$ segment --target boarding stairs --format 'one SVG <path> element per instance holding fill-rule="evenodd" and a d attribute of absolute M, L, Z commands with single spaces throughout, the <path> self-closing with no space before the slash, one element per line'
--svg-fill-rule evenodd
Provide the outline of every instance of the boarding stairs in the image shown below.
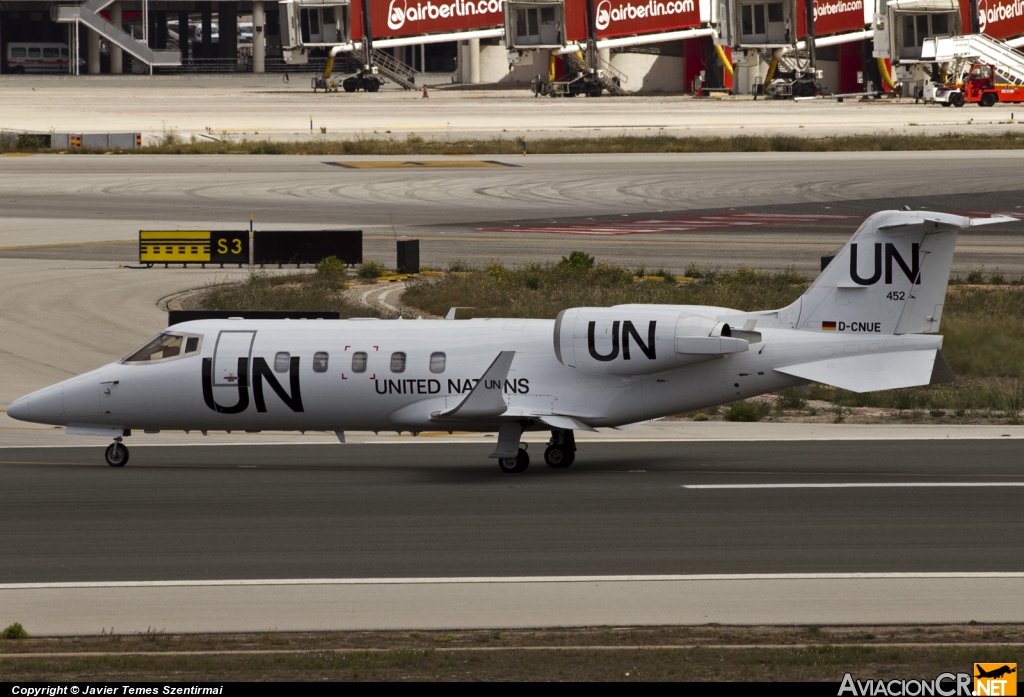
<path fill-rule="evenodd" d="M 983 34 L 944 36 L 926 39 L 922 47 L 922 61 L 940 63 L 949 62 L 955 65 L 954 74 L 959 75 L 973 62 L 987 63 L 996 66 L 997 74 L 1001 82 L 1019 86 L 1024 85 L 1024 54 L 1002 42 Z"/>
<path fill-rule="evenodd" d="M 608 62 L 601 60 L 599 74 L 597 81 L 608 94 L 621 96 L 627 93 L 620 85 L 627 80 L 625 75 L 611 66 Z M 566 73 L 590 73 L 591 69 L 581 54 L 574 52 L 562 55 Z"/>
<path fill-rule="evenodd" d="M 180 66 L 180 51 L 154 50 L 145 44 L 101 17 L 98 13 L 115 0 L 90 0 L 86 4 L 75 6 L 56 6 L 51 10 L 53 20 L 62 23 L 82 23 L 112 43 L 150 66 Z"/>
<path fill-rule="evenodd" d="M 373 49 L 372 56 L 374 65 L 380 74 L 388 78 L 406 90 L 417 90 L 416 79 L 417 72 L 405 63 L 397 59 L 389 52 L 378 49 Z"/>

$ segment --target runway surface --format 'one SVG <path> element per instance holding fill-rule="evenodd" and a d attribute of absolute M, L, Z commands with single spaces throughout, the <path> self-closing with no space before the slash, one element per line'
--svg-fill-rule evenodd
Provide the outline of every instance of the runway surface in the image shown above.
<path fill-rule="evenodd" d="M 486 444 L 443 444 L 186 447 L 132 447 L 132 463 L 122 471 L 105 467 L 98 448 L 3 449 L 0 453 L 0 554 L 6 561 L 0 573 L 1 582 L 210 579 L 753 573 L 1024 571 L 1024 521 L 1018 513 L 1022 498 L 1019 442 L 986 441 L 960 441 L 581 443 L 576 465 L 564 473 L 544 467 L 535 443 L 533 466 L 522 476 L 503 475 L 487 457 Z M 829 484 L 829 488 L 687 489 L 693 485 L 790 485 Z M 891 485 L 871 488 L 832 487 L 849 483 Z M 891 486 L 905 483 L 956 485 L 912 488 Z"/>
<path fill-rule="evenodd" d="M 535 464 L 521 476 L 504 475 L 484 459 L 485 444 L 133 447 L 132 463 L 121 471 L 99 464 L 99 449 L 10 448 L 0 451 L 0 556 L 0 622 L 20 621 L 37 634 L 121 632 L 483 628 L 609 625 L 735 623 L 1007 622 L 1024 620 L 1024 522 L 1018 514 L 1023 484 L 1018 442 L 987 441 L 980 459 L 977 441 L 581 443 L 576 466 L 563 472 Z"/>

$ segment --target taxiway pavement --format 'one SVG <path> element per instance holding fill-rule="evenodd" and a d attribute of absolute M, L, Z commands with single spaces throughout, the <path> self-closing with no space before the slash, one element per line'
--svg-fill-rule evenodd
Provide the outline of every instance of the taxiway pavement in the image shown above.
<path fill-rule="evenodd" d="M 1016 105 L 1002 104 L 986 110 L 971 106 L 958 109 L 915 103 L 911 100 L 832 101 L 754 100 L 748 97 L 701 99 L 680 95 L 590 99 L 537 99 L 526 89 L 491 91 L 462 91 L 431 89 L 426 100 L 421 92 L 387 89 L 375 94 L 313 94 L 309 87 L 311 72 L 293 73 L 287 83 L 281 74 L 234 76 L 2 76 L 0 82 L 4 97 L 4 128 L 44 132 L 142 132 L 147 144 L 178 138 L 208 140 L 234 138 L 316 141 L 325 138 L 374 138 L 403 140 L 412 135 L 428 139 L 610 136 L 779 134 L 825 136 L 855 133 L 890 135 L 950 133 L 998 133 L 1022 128 L 1010 118 Z M 437 81 L 450 82 L 450 75 L 437 75 Z"/>

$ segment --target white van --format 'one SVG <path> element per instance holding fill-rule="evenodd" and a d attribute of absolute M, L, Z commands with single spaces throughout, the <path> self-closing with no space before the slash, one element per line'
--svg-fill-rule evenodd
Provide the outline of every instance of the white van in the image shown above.
<path fill-rule="evenodd" d="M 5 72 L 23 73 L 67 72 L 69 63 L 69 50 L 67 45 L 63 43 L 25 42 L 12 42 L 7 45 Z"/>

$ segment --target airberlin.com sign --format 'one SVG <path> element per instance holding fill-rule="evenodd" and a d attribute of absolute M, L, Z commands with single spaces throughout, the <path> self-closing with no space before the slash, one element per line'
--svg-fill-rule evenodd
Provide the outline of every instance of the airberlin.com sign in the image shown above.
<path fill-rule="evenodd" d="M 866 24 L 864 5 L 864 0 L 813 0 L 813 11 L 815 35 L 819 36 L 863 30 Z M 798 36 L 802 38 L 806 36 L 805 25 L 804 2 L 797 3 L 797 28 Z"/>
<path fill-rule="evenodd" d="M 695 0 L 616 0 L 599 0 L 596 9 L 596 27 L 598 36 L 604 37 L 679 29 L 700 25 L 700 19 Z"/>
<path fill-rule="evenodd" d="M 979 27 L 981 32 L 998 39 L 1008 38 L 1019 34 L 1024 33 L 1024 0 L 979 0 Z"/>
<path fill-rule="evenodd" d="M 372 19 L 374 35 L 380 38 L 502 26 L 504 20 L 504 0 L 454 0 L 450 2 L 431 0 L 376 0 L 372 4 L 373 10 Z"/>

